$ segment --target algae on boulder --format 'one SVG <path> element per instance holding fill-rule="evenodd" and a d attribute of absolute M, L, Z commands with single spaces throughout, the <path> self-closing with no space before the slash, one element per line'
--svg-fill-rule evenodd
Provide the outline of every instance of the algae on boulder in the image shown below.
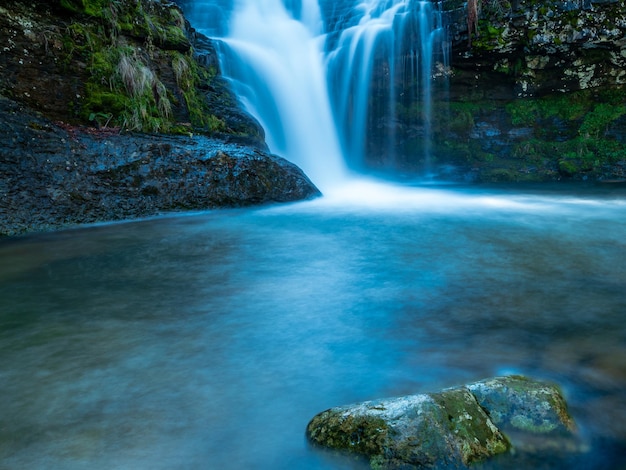
<path fill-rule="evenodd" d="M 481 407 L 489 411 L 490 417 L 500 430 L 510 437 L 518 450 L 532 451 L 549 450 L 578 450 L 580 443 L 575 439 L 576 431 L 576 424 L 568 412 L 566 402 L 558 388 L 520 376 L 513 376 L 505 378 L 494 378 L 468 385 L 468 389 L 477 399 Z M 542 439 L 525 439 L 525 435 L 541 435 Z"/>
<path fill-rule="evenodd" d="M 581 449 L 574 422 L 567 410 L 565 401 L 556 386 L 519 376 L 509 376 L 490 379 L 465 386 L 446 389 L 440 392 L 371 401 L 358 404 L 332 408 L 316 415 L 307 426 L 307 435 L 311 442 L 326 447 L 367 456 L 373 468 L 464 468 L 512 450 L 529 452 L 561 446 L 565 451 L 577 451 Z M 535 441 L 538 434 L 545 447 L 526 445 L 527 441 Z"/>

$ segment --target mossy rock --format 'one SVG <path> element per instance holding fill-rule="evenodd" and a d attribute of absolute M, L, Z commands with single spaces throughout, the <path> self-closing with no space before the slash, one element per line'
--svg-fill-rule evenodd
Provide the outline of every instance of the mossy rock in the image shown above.
<path fill-rule="evenodd" d="M 307 435 L 310 441 L 318 445 L 369 457 L 372 468 L 390 469 L 433 468 L 466 468 L 495 457 L 505 455 L 512 449 L 531 452 L 554 451 L 577 452 L 584 449 L 576 433 L 576 425 L 568 412 L 566 403 L 558 388 L 550 384 L 519 376 L 493 378 L 465 386 L 446 389 L 441 392 L 378 400 L 332 408 L 315 416 L 307 426 Z"/>
<path fill-rule="evenodd" d="M 558 387 L 521 376 L 511 376 L 491 379 L 468 385 L 468 388 L 483 408 L 487 409 L 492 420 L 512 441 L 518 450 L 531 452 L 554 451 L 576 451 L 584 449 L 577 435 L 577 428 L 575 422 L 569 413 L 566 401 Z"/>
<path fill-rule="evenodd" d="M 351 406 L 332 408 L 314 417 L 307 427 L 307 435 L 312 442 L 327 447 L 367 456 L 373 468 L 436 468 L 442 466 L 463 467 L 508 450 L 510 446 L 505 436 L 501 434 L 475 399 L 465 388 L 430 395 L 419 395 L 367 402 Z"/>

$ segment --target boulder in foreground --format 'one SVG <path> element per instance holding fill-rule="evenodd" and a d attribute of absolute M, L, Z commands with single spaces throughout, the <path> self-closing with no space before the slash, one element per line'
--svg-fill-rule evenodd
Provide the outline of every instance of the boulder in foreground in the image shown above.
<path fill-rule="evenodd" d="M 568 412 L 566 403 L 556 386 L 520 376 L 510 376 L 490 379 L 465 386 L 447 389 L 440 392 L 371 401 L 329 409 L 315 416 L 307 426 L 307 436 L 313 443 L 330 448 L 363 455 L 369 458 L 372 468 L 396 469 L 425 468 L 467 468 L 473 464 L 513 451 L 534 452 L 557 451 L 577 451 L 581 449 L 574 421 Z"/>

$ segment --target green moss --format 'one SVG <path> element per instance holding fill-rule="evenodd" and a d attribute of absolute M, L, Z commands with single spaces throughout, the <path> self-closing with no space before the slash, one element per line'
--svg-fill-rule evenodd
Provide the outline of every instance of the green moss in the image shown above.
<path fill-rule="evenodd" d="M 473 128 L 475 124 L 474 119 L 471 113 L 467 111 L 458 111 L 452 115 L 449 124 L 449 129 L 454 132 L 461 133 L 467 133 Z"/>
<path fill-rule="evenodd" d="M 94 51 L 104 47 L 104 42 L 99 32 L 93 27 L 77 22 L 73 22 L 67 26 L 63 35 L 62 40 L 64 53 L 63 62 L 68 65 L 73 59 L 78 58 L 84 60 L 89 60 L 90 54 Z"/>
<path fill-rule="evenodd" d="M 538 109 L 534 100 L 521 100 L 521 99 L 512 102 L 506 105 L 506 111 L 510 116 L 512 124 L 516 126 L 534 126 L 538 120 L 539 114 Z"/>
<path fill-rule="evenodd" d="M 585 118 L 580 129 L 582 134 L 592 134 L 597 136 L 603 130 L 613 121 L 626 113 L 626 106 L 624 102 L 624 95 L 622 89 L 598 90 L 585 90 L 576 92 L 551 95 L 541 98 L 530 98 L 515 100 L 506 105 L 506 110 L 510 117 L 513 124 L 518 125 L 532 126 L 540 123 L 540 121 L 552 117 L 557 117 L 567 121 L 573 121 Z"/>
<path fill-rule="evenodd" d="M 545 141 L 544 153 L 547 158 L 561 157 L 571 161 L 559 163 L 559 169 L 566 174 L 573 174 L 583 171 L 592 171 L 606 162 L 611 163 L 623 159 L 626 153 L 624 145 L 612 138 L 606 136 L 606 131 L 614 121 L 626 114 L 626 107 L 623 88 L 613 88 L 602 90 L 587 90 L 530 100 L 519 100 L 508 105 L 507 110 L 514 125 L 525 125 L 537 127 L 539 136 L 546 120 L 555 117 L 568 123 L 575 137 L 564 141 Z M 577 160 L 576 165 L 570 160 Z"/>
<path fill-rule="evenodd" d="M 86 88 L 86 98 L 84 106 L 84 117 L 88 119 L 93 114 L 111 114 L 114 116 L 120 116 L 130 105 L 128 97 L 116 92 L 111 91 L 103 87 L 92 84 L 88 84 Z"/>
<path fill-rule="evenodd" d="M 462 165 L 474 165 L 485 180 L 500 181 L 547 180 L 564 176 L 580 178 L 585 177 L 594 178 L 609 171 L 609 166 L 626 159 L 626 145 L 615 137 L 615 130 L 626 117 L 626 91 L 624 87 L 613 87 L 552 94 L 547 96 L 512 100 L 504 106 L 510 121 L 511 135 L 515 135 L 515 128 L 528 128 L 528 138 L 514 138 L 511 143 L 500 146 L 496 143 L 486 147 L 484 141 L 470 137 L 476 122 L 492 119 L 502 108 L 503 104 L 482 98 L 472 100 L 451 102 L 445 105 L 433 104 L 433 129 L 432 154 L 444 162 Z M 502 124 L 503 132 L 507 131 L 507 125 Z M 419 151 L 418 142 L 415 150 Z"/>
<path fill-rule="evenodd" d="M 328 411 L 313 418 L 307 427 L 309 438 L 314 442 L 332 448 L 368 455 L 382 455 L 388 438 L 389 428 L 383 419 L 364 416 L 357 416 L 349 415 L 345 417 L 332 411 Z"/>
<path fill-rule="evenodd" d="M 85 99 L 81 115 L 84 119 L 92 121 L 94 116 L 103 115 L 111 116 L 107 121 L 131 130 L 158 132 L 167 131 L 171 126 L 172 105 L 167 90 L 158 77 L 147 65 L 134 48 L 128 46 L 114 47 L 113 46 L 91 53 L 90 77 L 85 87 Z"/>
<path fill-rule="evenodd" d="M 106 14 L 106 10 L 109 9 L 114 2 L 111 0 L 60 0 L 60 5 L 67 10 L 74 13 L 80 13 L 99 18 Z"/>
<path fill-rule="evenodd" d="M 478 50 L 487 51 L 491 51 L 505 44 L 503 33 L 506 29 L 503 27 L 498 27 L 489 20 L 484 19 L 479 21 L 478 24 L 479 34 L 472 42 L 473 47 Z"/>
<path fill-rule="evenodd" d="M 227 127 L 224 121 L 218 118 L 211 113 L 205 97 L 198 90 L 203 83 L 210 82 L 216 72 L 199 67 L 191 55 L 191 53 L 183 54 L 173 51 L 171 64 L 175 77 L 177 83 L 182 93 L 193 125 L 211 132 L 227 132 Z"/>
<path fill-rule="evenodd" d="M 442 421 L 446 423 L 450 432 L 462 442 L 461 451 L 463 463 L 467 465 L 499 453 L 506 452 L 510 447 L 510 443 L 493 425 L 489 425 L 489 419 L 485 412 L 479 405 L 473 395 L 466 388 L 458 388 L 430 395 L 447 415 Z"/>
<path fill-rule="evenodd" d="M 574 161 L 570 160 L 560 160 L 558 163 L 559 172 L 567 176 L 572 176 L 580 172 L 580 167 Z"/>
<path fill-rule="evenodd" d="M 75 116 L 85 121 L 118 126 L 128 129 L 141 131 L 189 133 L 191 128 L 175 123 L 174 106 L 186 108 L 193 128 L 206 132 L 231 132 L 224 121 L 213 114 L 203 93 L 215 76 L 215 71 L 199 66 L 193 57 L 193 52 L 184 31 L 186 21 L 179 9 L 163 3 L 146 0 L 59 0 L 62 7 L 75 15 L 63 35 L 64 52 L 63 61 L 69 66 L 77 61 L 87 64 L 84 89 L 81 93 L 82 99 L 68 105 Z M 169 63 L 176 78 L 176 86 L 166 85 L 160 78 L 164 65 Z"/>
<path fill-rule="evenodd" d="M 474 116 L 497 109 L 498 105 L 497 103 L 493 101 L 488 99 L 476 100 L 470 100 L 468 99 L 464 101 L 454 101 L 449 103 L 449 108 L 451 112 L 465 113 L 469 113 Z"/>
<path fill-rule="evenodd" d="M 574 93 L 570 94 L 551 95 L 547 97 L 534 99 L 529 98 L 514 100 L 506 105 L 506 110 L 510 117 L 513 125 L 520 126 L 527 126 L 531 127 L 539 124 L 541 120 L 553 117 L 558 117 L 565 120 L 570 121 L 581 118 L 589 108 L 590 100 L 586 93 Z"/>
<path fill-rule="evenodd" d="M 596 138 L 596 139 L 605 133 L 611 122 L 626 114 L 626 104 L 615 105 L 611 103 L 599 103 L 589 112 L 585 116 L 582 124 L 579 130 L 580 135 Z"/>

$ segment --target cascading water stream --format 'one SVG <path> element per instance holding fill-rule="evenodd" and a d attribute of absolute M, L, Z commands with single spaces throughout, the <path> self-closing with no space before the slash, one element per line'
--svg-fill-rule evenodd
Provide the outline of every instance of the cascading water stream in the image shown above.
<path fill-rule="evenodd" d="M 422 143 L 409 158 L 428 162 L 430 157 L 431 83 L 435 55 L 441 56 L 444 32 L 440 11 L 432 1 L 396 0 L 346 0 L 335 2 L 319 0 L 205 0 L 195 2 L 189 16 L 199 30 L 220 39 L 222 73 L 230 80 L 243 105 L 264 127 L 270 149 L 300 166 L 324 192 L 345 182 L 350 170 L 367 171 L 373 161 L 396 166 L 398 117 L 399 111 Z"/>
<path fill-rule="evenodd" d="M 414 159 L 424 159 L 424 170 L 429 166 L 431 130 L 431 81 L 435 56 L 439 57 L 445 68 L 447 60 L 444 37 L 445 30 L 440 9 L 432 1 L 397 0 L 393 1 L 371 0 L 358 3 L 352 10 L 352 17 L 357 23 L 345 25 L 338 33 L 338 38 L 330 43 L 327 58 L 327 67 L 335 109 L 336 122 L 342 129 L 341 135 L 345 155 L 353 168 L 364 169 L 368 166 L 368 160 L 374 160 L 386 165 L 397 166 L 397 129 L 399 121 L 399 106 L 403 108 L 404 120 L 420 130 L 422 144 L 421 155 L 412 155 Z"/>
<path fill-rule="evenodd" d="M 221 62 L 224 75 L 231 80 L 232 86 L 246 108 L 264 127 L 270 149 L 300 166 L 314 182 L 324 190 L 338 180 L 342 179 L 345 171 L 338 138 L 334 125 L 322 60 L 323 56 L 322 17 L 316 1 L 305 1 L 288 9 L 281 0 L 238 1 L 234 6 L 228 24 L 228 32 L 223 41 Z"/>

